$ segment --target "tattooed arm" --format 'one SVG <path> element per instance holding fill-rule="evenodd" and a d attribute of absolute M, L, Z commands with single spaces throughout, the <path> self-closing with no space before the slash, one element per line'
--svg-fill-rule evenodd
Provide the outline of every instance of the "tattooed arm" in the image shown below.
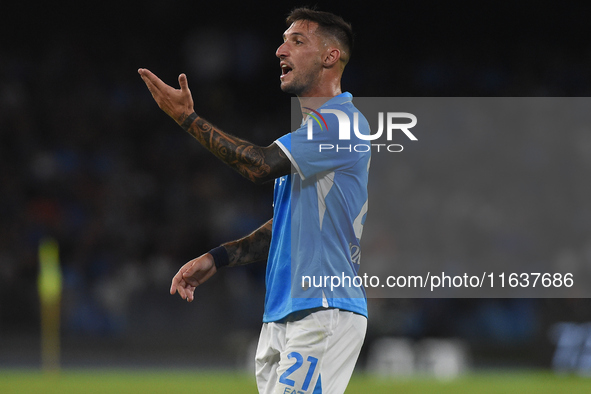
<path fill-rule="evenodd" d="M 226 243 L 222 245 L 227 251 L 229 260 L 228 266 L 236 266 L 248 264 L 267 259 L 269 251 L 272 231 L 273 218 L 261 227 L 245 237 L 238 240 Z"/>
<path fill-rule="evenodd" d="M 147 69 L 139 69 L 138 71 L 159 107 L 195 138 L 207 149 L 242 175 L 253 182 L 262 183 L 290 173 L 291 169 L 291 163 L 282 150 L 274 143 L 266 147 L 261 147 L 223 132 L 195 114 L 193 107 L 193 102 L 186 77 L 183 73 L 179 77 L 180 90 L 167 85 Z"/>
<path fill-rule="evenodd" d="M 226 250 L 229 262 L 228 266 L 235 266 L 247 264 L 266 259 L 268 255 L 271 238 L 272 226 L 273 219 L 272 219 L 246 237 L 237 240 L 223 244 L 222 247 Z M 217 271 L 213 256 L 209 253 L 205 253 L 197 258 L 190 261 L 183 266 L 173 278 L 170 290 L 171 294 L 178 292 L 182 299 L 186 299 L 190 303 L 194 298 L 194 291 L 196 287 L 204 282 L 214 275 Z"/>
<path fill-rule="evenodd" d="M 180 125 L 207 149 L 246 178 L 255 183 L 264 183 L 289 173 L 291 169 L 291 163 L 281 148 L 274 143 L 266 147 L 261 147 L 223 132 L 204 119 L 197 116 L 194 112 Z"/>

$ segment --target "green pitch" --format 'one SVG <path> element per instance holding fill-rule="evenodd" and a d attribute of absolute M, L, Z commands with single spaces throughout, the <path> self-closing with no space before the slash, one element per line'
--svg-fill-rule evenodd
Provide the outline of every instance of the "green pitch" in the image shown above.
<path fill-rule="evenodd" d="M 19 393 L 69 394 L 78 393 L 90 394 L 107 393 L 111 394 L 126 393 L 155 394 L 181 393 L 214 394 L 257 393 L 253 376 L 235 373 L 150 370 L 104 371 L 99 370 L 77 371 L 63 371 L 58 374 L 44 374 L 34 371 L 19 371 L 5 370 L 0 372 L 0 393 L 6 394 Z M 558 376 L 549 372 L 525 372 L 523 373 L 485 373 L 473 374 L 449 381 L 439 381 L 432 378 L 412 378 L 389 380 L 361 375 L 354 375 L 346 394 L 439 393 L 477 393 L 481 394 L 506 393 L 534 393 L 538 394 L 551 393 L 591 393 L 591 379 L 574 376 Z"/>

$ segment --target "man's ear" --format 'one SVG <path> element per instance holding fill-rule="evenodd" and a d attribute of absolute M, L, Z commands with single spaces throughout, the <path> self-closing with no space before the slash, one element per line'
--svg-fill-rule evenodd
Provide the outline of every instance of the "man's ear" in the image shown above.
<path fill-rule="evenodd" d="M 332 67 L 339 62 L 339 61 L 341 57 L 341 50 L 335 47 L 329 47 L 325 56 L 323 62 L 324 67 L 328 68 Z"/>

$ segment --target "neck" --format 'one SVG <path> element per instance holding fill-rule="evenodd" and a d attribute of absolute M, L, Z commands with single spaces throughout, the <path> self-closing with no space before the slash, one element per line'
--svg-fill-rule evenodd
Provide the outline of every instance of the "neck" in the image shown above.
<path fill-rule="evenodd" d="M 326 102 L 332 98 L 330 97 L 298 97 L 299 100 L 302 113 L 310 112 L 307 108 L 316 109 L 320 107 Z"/>
<path fill-rule="evenodd" d="M 331 68 L 324 68 L 321 73 L 308 84 L 308 89 L 297 94 L 303 113 L 308 111 L 302 109 L 305 107 L 316 109 L 330 99 L 342 93 L 341 84 L 342 71 L 333 67 Z"/>
<path fill-rule="evenodd" d="M 299 102 L 303 112 L 308 112 L 308 110 L 304 110 L 304 107 L 316 109 L 332 98 L 342 93 L 340 85 L 332 88 L 326 89 L 317 89 L 313 92 L 308 92 L 302 95 L 298 95 Z"/>

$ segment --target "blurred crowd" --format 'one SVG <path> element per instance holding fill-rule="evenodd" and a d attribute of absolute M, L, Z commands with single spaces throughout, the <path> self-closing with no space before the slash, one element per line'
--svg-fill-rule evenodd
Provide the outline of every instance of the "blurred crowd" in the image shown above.
<path fill-rule="evenodd" d="M 152 28 L 160 15 L 154 0 L 129 31 L 122 29 L 126 21 L 113 22 L 116 30 L 109 40 L 80 25 L 81 33 L 67 29 L 39 38 L 40 45 L 27 41 L 28 49 L 12 44 L 0 49 L 0 334 L 29 333 L 38 330 L 37 250 L 40 239 L 52 235 L 59 243 L 64 283 L 63 308 L 63 335 L 124 335 L 134 332 L 169 334 L 175 330 L 169 322 L 188 312 L 166 297 L 171 277 L 182 264 L 224 241 L 237 238 L 258 227 L 272 216 L 272 185 L 254 186 L 223 165 L 158 109 L 135 70 L 146 66 L 175 87 L 178 72 L 187 72 L 197 112 L 226 131 L 265 146 L 289 130 L 290 98 L 278 90 L 279 66 L 273 52 L 280 43 L 283 26 L 280 15 L 263 27 L 235 15 L 230 24 L 206 23 L 190 26 L 188 16 L 179 32 L 167 18 L 172 8 L 161 5 L 166 28 L 157 32 Z M 388 171 L 393 184 L 384 187 L 400 198 L 390 212 L 398 237 L 394 242 L 408 261 L 445 256 L 479 257 L 479 232 L 493 229 L 502 254 L 535 259 L 591 260 L 589 191 L 584 182 L 591 169 L 591 141 L 587 130 L 563 138 L 557 130 L 534 136 L 488 136 L 486 141 L 458 136 L 456 141 L 440 141 L 437 150 L 417 161 L 409 154 L 393 168 L 372 167 L 372 171 Z M 591 50 L 563 44 L 558 38 L 542 39 L 534 34 L 519 34 L 514 41 L 500 31 L 496 41 L 481 29 L 476 39 L 461 41 L 462 31 L 456 25 L 448 39 L 432 30 L 395 31 L 389 40 L 389 24 L 374 25 L 375 34 L 368 34 L 369 22 L 359 16 L 357 49 L 345 73 L 343 88 L 358 96 L 585 96 L 591 94 Z M 476 336 L 501 340 L 546 335 L 536 331 L 549 304 L 566 318 L 585 319 L 580 301 L 490 300 L 371 300 L 374 316 L 374 334 Z M 262 312 L 265 267 L 263 263 L 228 271 L 199 291 L 202 302 L 193 309 L 209 318 L 191 321 L 202 330 L 258 329 Z M 506 173 L 495 172 L 506 189 L 499 192 L 486 174 L 474 172 L 451 182 L 441 182 L 440 162 L 457 169 L 484 155 L 504 155 Z M 543 217 L 531 217 L 509 210 L 530 203 L 539 203 Z M 487 198 L 509 208 L 508 212 L 496 212 Z M 533 237 L 560 249 L 529 243 Z M 503 198 L 517 199 L 520 203 L 503 205 Z M 371 207 L 367 227 L 372 224 Z M 515 142 L 509 148 L 506 137 Z M 368 244 L 380 243 L 373 237 Z"/>

